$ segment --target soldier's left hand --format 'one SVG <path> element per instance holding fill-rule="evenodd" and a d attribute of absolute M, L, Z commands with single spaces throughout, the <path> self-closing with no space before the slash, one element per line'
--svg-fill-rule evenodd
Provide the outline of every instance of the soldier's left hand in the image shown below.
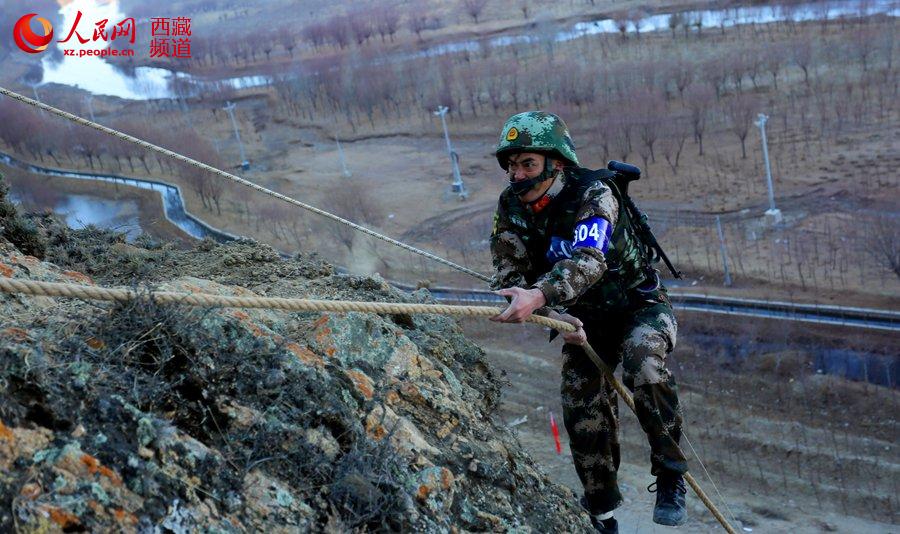
<path fill-rule="evenodd" d="M 499 314 L 490 318 L 491 321 L 511 323 L 521 323 L 536 310 L 542 307 L 546 304 L 546 300 L 540 289 L 527 289 L 516 287 L 512 287 L 499 290 L 493 293 L 507 297 L 511 297 L 512 300 L 506 310 Z"/>
<path fill-rule="evenodd" d="M 559 314 L 556 319 L 570 323 L 578 329 L 573 332 L 562 332 L 562 336 L 566 344 L 583 345 L 588 341 L 584 330 L 582 321 L 575 317 L 569 314 Z"/>

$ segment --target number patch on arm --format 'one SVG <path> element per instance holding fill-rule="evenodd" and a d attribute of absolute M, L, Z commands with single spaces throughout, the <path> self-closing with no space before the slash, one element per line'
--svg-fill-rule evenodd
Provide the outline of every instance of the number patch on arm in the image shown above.
<path fill-rule="evenodd" d="M 557 236 L 553 236 L 551 239 L 551 244 L 545 255 L 546 259 L 550 264 L 554 264 L 558 261 L 572 257 L 572 243 L 569 241 Z"/>
<path fill-rule="evenodd" d="M 605 254 L 609 247 L 612 230 L 608 221 L 601 217 L 595 216 L 579 222 L 575 227 L 573 241 L 573 248 L 584 247 L 591 247 L 600 249 Z"/>

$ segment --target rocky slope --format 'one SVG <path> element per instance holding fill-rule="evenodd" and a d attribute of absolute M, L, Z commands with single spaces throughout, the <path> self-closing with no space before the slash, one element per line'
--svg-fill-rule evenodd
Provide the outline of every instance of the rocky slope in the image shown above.
<path fill-rule="evenodd" d="M 0 294 L 0 531 L 67 532 L 421 531 L 426 532 L 500 531 L 537 532 L 590 530 L 570 491 L 547 481 L 510 433 L 494 419 L 503 380 L 485 361 L 483 350 L 466 340 L 453 320 L 441 316 L 308 313 L 162 306 L 145 297 L 124 305 Z M 428 292 L 401 293 L 377 277 L 345 277 L 311 253 L 283 261 L 271 248 L 250 241 L 221 245 L 203 242 L 191 251 L 145 240 L 129 245 L 119 235 L 94 230 L 68 231 L 49 217 L 22 218 L 0 192 L 0 277 L 236 295 L 298 296 L 308 298 L 429 302 Z"/>

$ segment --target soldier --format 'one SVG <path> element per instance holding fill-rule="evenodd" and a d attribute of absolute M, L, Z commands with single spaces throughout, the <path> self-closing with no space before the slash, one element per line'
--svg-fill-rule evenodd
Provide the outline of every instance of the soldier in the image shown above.
<path fill-rule="evenodd" d="M 577 332 L 564 334 L 561 395 L 564 417 L 576 469 L 585 490 L 580 503 L 587 509 L 598 532 L 618 533 L 613 511 L 623 501 L 616 482 L 621 453 L 617 435 L 618 400 L 611 384 L 580 347 L 586 339 L 612 370 L 622 361 L 624 384 L 633 392 L 638 418 L 651 447 L 651 469 L 657 492 L 653 520 L 661 525 L 680 525 L 686 521 L 684 478 L 686 459 L 679 445 L 682 421 L 675 381 L 665 365 L 666 356 L 675 346 L 677 325 L 667 294 L 625 209 L 620 209 L 622 195 L 606 170 L 592 171 L 581 167 L 565 123 L 554 114 L 534 111 L 513 115 L 504 125 L 495 155 L 507 174 L 510 182 L 499 198 L 490 244 L 495 273 L 491 286 L 510 301 L 508 308 L 491 320 L 518 323 L 537 310 L 567 321 L 579 328 Z"/>

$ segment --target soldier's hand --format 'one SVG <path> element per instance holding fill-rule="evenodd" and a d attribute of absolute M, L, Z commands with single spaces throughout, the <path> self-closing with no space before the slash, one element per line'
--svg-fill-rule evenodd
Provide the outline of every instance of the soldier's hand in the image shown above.
<path fill-rule="evenodd" d="M 521 323 L 537 309 L 540 308 L 546 304 L 546 300 L 542 292 L 538 289 L 525 289 L 517 287 L 513 287 L 496 291 L 493 293 L 507 297 L 511 297 L 512 300 L 506 310 L 499 314 L 490 318 L 491 321 L 511 323 Z"/>
<path fill-rule="evenodd" d="M 552 310 L 548 317 L 553 319 L 570 323 L 578 329 L 573 332 L 561 332 L 565 343 L 582 346 L 587 340 L 582 321 L 575 317 L 569 314 L 561 314 Z"/>
<path fill-rule="evenodd" d="M 565 343 L 582 346 L 587 340 L 586 334 L 584 330 L 582 321 L 575 317 L 569 314 L 560 314 L 557 319 L 570 323 L 578 329 L 573 332 L 561 332 Z"/>

